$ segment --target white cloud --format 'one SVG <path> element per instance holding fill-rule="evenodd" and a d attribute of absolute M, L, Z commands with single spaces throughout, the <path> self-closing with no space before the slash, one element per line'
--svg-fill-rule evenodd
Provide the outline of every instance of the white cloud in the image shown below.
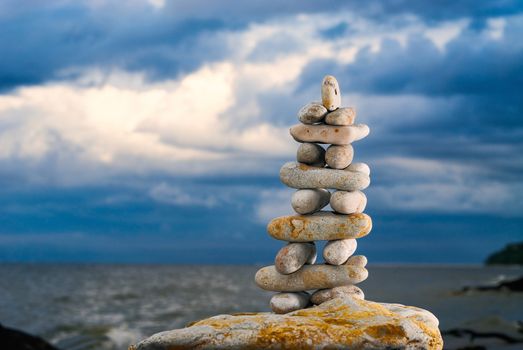
<path fill-rule="evenodd" d="M 165 183 L 161 183 L 150 189 L 149 193 L 150 197 L 159 202 L 173 205 L 186 206 L 200 206 L 212 208 L 218 204 L 218 200 L 215 196 L 208 194 L 201 195 L 203 194 L 200 192 L 188 192 L 179 187 L 171 186 Z"/>

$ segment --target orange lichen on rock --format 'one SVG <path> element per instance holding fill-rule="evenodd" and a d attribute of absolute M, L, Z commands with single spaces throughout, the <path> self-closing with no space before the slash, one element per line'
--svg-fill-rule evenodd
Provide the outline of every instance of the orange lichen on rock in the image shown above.
<path fill-rule="evenodd" d="M 444 347 L 438 327 L 438 320 L 429 312 L 421 309 L 395 304 L 378 303 L 347 297 L 342 297 L 324 303 L 319 306 L 280 315 L 269 313 L 230 315 L 217 316 L 194 323 L 191 327 L 157 334 L 139 343 L 132 349 L 139 350 L 204 349 L 332 349 L 379 349 L 383 348 L 440 350 Z"/>

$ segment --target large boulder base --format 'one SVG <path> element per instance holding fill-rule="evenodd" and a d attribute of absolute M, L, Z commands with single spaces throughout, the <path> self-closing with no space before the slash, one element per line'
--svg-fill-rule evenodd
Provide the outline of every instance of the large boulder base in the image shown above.
<path fill-rule="evenodd" d="M 259 313 L 216 316 L 193 323 L 186 328 L 158 333 L 129 348 L 131 350 L 231 349 L 432 349 L 443 349 L 443 342 L 438 327 L 438 319 L 428 311 L 414 307 L 397 304 L 378 303 L 347 297 L 340 297 L 324 303 L 319 306 L 304 309 L 281 315 L 270 313 Z"/>

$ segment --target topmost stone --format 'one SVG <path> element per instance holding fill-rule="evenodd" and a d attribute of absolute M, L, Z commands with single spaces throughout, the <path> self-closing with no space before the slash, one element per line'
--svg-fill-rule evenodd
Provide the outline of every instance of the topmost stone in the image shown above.
<path fill-rule="evenodd" d="M 333 76 L 327 75 L 323 80 L 321 89 L 322 103 L 325 108 L 329 111 L 333 111 L 340 107 L 341 103 L 341 94 L 337 80 Z"/>

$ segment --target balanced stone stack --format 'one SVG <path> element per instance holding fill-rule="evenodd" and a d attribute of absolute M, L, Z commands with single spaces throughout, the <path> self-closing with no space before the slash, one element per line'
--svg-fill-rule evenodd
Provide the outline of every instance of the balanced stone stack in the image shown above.
<path fill-rule="evenodd" d="M 287 163 L 280 169 L 280 179 L 285 185 L 298 190 L 292 195 L 291 204 L 298 215 L 280 217 L 272 220 L 268 226 L 268 232 L 273 238 L 289 242 L 277 253 L 274 265 L 262 268 L 256 273 L 255 280 L 258 286 L 266 290 L 278 292 L 271 299 L 270 304 L 273 311 L 282 314 L 319 304 L 341 296 L 363 299 L 365 294 L 356 284 L 366 279 L 369 274 L 365 268 L 368 259 L 362 255 L 353 255 L 357 246 L 356 239 L 368 234 L 373 226 L 370 217 L 363 213 L 367 200 L 362 190 L 370 185 L 370 169 L 365 163 L 352 163 L 354 152 L 352 143 L 369 135 L 368 125 L 354 123 L 356 115 L 353 108 L 341 106 L 341 97 L 338 83 L 333 76 L 325 76 L 321 88 L 321 102 L 309 103 L 298 112 L 298 118 L 301 123 L 291 127 L 290 133 L 295 140 L 301 143 L 297 152 L 297 161 Z M 324 264 L 315 264 L 317 255 L 315 241 L 327 241 L 323 251 Z M 333 211 L 322 211 L 329 204 Z M 319 144 L 328 145 L 326 149 Z"/>
<path fill-rule="evenodd" d="M 355 114 L 353 109 L 340 107 L 340 90 L 335 79 L 328 75 L 322 83 L 322 102 L 310 104 L 301 109 L 298 115 L 301 124 L 291 127 L 291 134 L 300 144 L 296 162 L 287 163 L 281 169 L 280 177 L 283 183 L 297 190 L 292 197 L 292 205 L 297 214 L 273 219 L 268 226 L 269 235 L 277 239 L 288 242 L 277 254 L 274 265 L 259 269 L 254 280 L 263 289 L 278 292 L 271 299 L 272 312 L 224 314 L 191 323 L 187 327 L 158 333 L 131 346 L 128 350 L 172 350 L 263 349 L 274 350 L 295 349 L 316 350 L 339 349 L 415 349 L 440 350 L 444 347 L 437 319 L 431 312 L 416 307 L 365 300 L 362 290 L 355 285 L 367 278 L 366 259 L 363 255 L 352 255 L 356 249 L 356 239 L 369 234 L 372 225 L 370 217 L 362 213 L 366 204 L 366 197 L 361 191 L 369 185 L 369 167 L 362 163 L 352 163 L 353 153 L 352 143 L 368 135 L 370 129 L 365 125 L 354 124 Z M 316 241 L 328 241 L 322 253 L 326 264 L 316 264 Z M 321 211 L 329 204 L 333 211 Z M 326 150 L 320 144 L 329 145 Z"/>

